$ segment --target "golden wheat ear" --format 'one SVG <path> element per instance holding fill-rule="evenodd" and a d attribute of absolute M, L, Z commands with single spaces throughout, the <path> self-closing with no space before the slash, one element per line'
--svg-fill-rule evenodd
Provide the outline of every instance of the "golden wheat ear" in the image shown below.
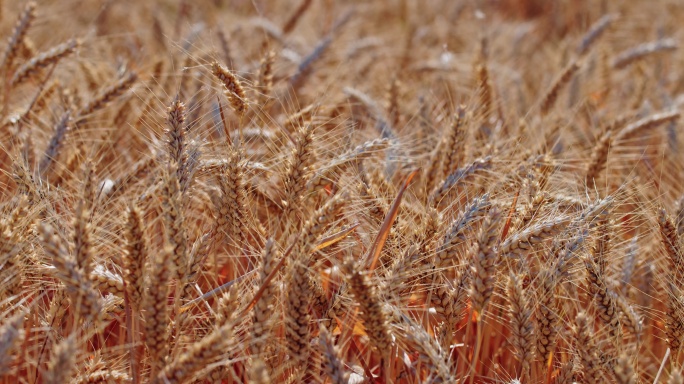
<path fill-rule="evenodd" d="M 55 65 L 63 58 L 75 52 L 80 45 L 80 40 L 72 39 L 65 43 L 58 45 L 46 52 L 40 54 L 27 62 L 17 69 L 10 82 L 11 86 L 16 86 L 26 81 L 37 74 L 39 70 Z"/>
<path fill-rule="evenodd" d="M 217 62 L 213 62 L 212 65 L 212 74 L 220 81 L 224 88 L 224 92 L 228 99 L 233 109 L 238 116 L 241 117 L 247 112 L 248 106 L 248 100 L 246 96 L 246 93 L 239 79 L 234 74 Z"/>

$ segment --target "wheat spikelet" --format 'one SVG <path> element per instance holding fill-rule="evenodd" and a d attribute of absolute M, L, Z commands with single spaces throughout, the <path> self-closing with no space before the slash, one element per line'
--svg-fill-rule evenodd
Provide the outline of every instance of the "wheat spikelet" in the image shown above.
<path fill-rule="evenodd" d="M 605 218 L 607 213 L 615 202 L 615 197 L 611 196 L 606 197 L 598 200 L 588 205 L 576 219 L 574 219 L 569 227 L 574 228 L 585 226 L 589 228 L 595 228 L 598 224 L 597 219 Z"/>
<path fill-rule="evenodd" d="M 533 345 L 535 340 L 534 327 L 532 320 L 532 314 L 522 284 L 522 279 L 512 273 L 508 278 L 507 289 L 509 304 L 509 310 L 511 321 L 512 345 L 515 347 L 517 359 L 521 362 L 521 381 L 530 376 L 530 368 L 534 355 L 534 349 Z"/>
<path fill-rule="evenodd" d="M 288 347 L 293 359 L 300 361 L 307 361 L 312 353 L 311 347 L 308 342 L 311 332 L 309 323 L 310 319 L 309 308 L 312 303 L 312 295 L 308 267 L 310 256 L 314 250 L 320 236 L 342 207 L 347 197 L 343 196 L 335 196 L 315 212 L 311 218 L 304 223 L 302 230 L 294 251 L 295 256 L 286 278 L 290 288 L 287 294 L 286 321 L 286 330 L 288 337 Z M 304 372 L 305 376 L 311 374 L 309 365 Z"/>
<path fill-rule="evenodd" d="M 618 19 L 618 16 L 612 14 L 608 14 L 603 16 L 592 25 L 582 38 L 580 43 L 577 48 L 577 54 L 582 55 L 586 54 L 595 44 L 611 25 L 614 22 Z"/>
<path fill-rule="evenodd" d="M 441 168 L 442 172 L 441 177 L 444 178 L 456 171 L 462 162 L 465 156 L 465 146 L 466 132 L 464 125 L 467 123 L 465 106 L 461 105 L 457 110 L 455 120 L 446 136 L 446 140 L 444 145 L 446 152 L 443 158 Z"/>
<path fill-rule="evenodd" d="M 423 172 L 423 182 L 425 186 L 425 190 L 429 191 L 434 189 L 437 182 L 443 180 L 442 171 L 442 161 L 445 157 L 445 153 L 447 149 L 445 140 L 440 140 L 432 151 L 427 167 L 426 171 Z"/>
<path fill-rule="evenodd" d="M 432 382 L 439 383 L 449 383 L 454 381 L 449 368 L 444 360 L 444 354 L 440 347 L 430 335 L 421 327 L 416 326 L 411 323 L 408 327 L 407 337 L 407 341 L 415 345 L 415 349 L 418 351 L 420 360 L 426 363 L 429 368 L 429 376 Z"/>
<path fill-rule="evenodd" d="M 17 186 L 17 193 L 28 197 L 28 203 L 32 204 L 38 200 L 42 200 L 45 197 L 43 192 L 39 190 L 33 176 L 29 171 L 27 162 L 25 158 L 22 159 L 17 161 L 12 164 L 12 177 Z"/>
<path fill-rule="evenodd" d="M 267 344 L 267 338 L 270 327 L 269 321 L 269 317 L 273 308 L 276 291 L 273 287 L 268 287 L 263 293 L 259 300 L 255 303 L 253 316 L 252 329 L 251 333 L 253 338 L 250 347 L 252 354 L 257 355 L 265 352 L 265 348 Z M 259 278 L 262 285 L 265 284 L 265 280 L 272 271 L 275 266 L 275 261 L 278 257 L 279 253 L 275 247 L 276 245 L 274 239 L 268 239 L 262 253 L 261 267 L 259 273 Z"/>
<path fill-rule="evenodd" d="M 459 283 L 455 288 L 451 288 L 445 278 L 439 275 L 431 282 L 432 290 L 427 294 L 430 296 L 431 304 L 434 306 L 435 312 L 443 317 L 444 321 L 441 332 L 442 336 L 441 340 L 446 343 L 445 339 L 450 337 L 454 326 L 460 320 L 464 294 L 462 284 Z"/>
<path fill-rule="evenodd" d="M 592 152 L 590 161 L 587 165 L 587 167 L 585 179 L 588 187 L 593 189 L 596 185 L 596 179 L 600 176 L 600 172 L 604 169 L 608 158 L 608 154 L 612 140 L 610 131 L 608 131 L 598 140 Z"/>
<path fill-rule="evenodd" d="M 481 231 L 477 238 L 477 252 L 474 258 L 472 269 L 472 275 L 470 293 L 470 297 L 474 308 L 477 312 L 478 318 L 482 318 L 483 312 L 493 293 L 496 276 L 496 271 L 498 260 L 498 253 L 495 247 L 495 243 L 499 235 L 498 230 L 501 218 L 500 212 L 497 207 L 492 207 L 489 211 L 485 222 L 482 227 Z"/>
<path fill-rule="evenodd" d="M 121 276 L 108 270 L 103 266 L 98 264 L 93 269 L 89 276 L 95 287 L 102 292 L 108 292 L 117 296 L 123 298 L 124 294 L 124 282 Z"/>
<path fill-rule="evenodd" d="M 327 319 L 322 319 L 321 324 L 327 327 L 330 327 L 335 319 L 343 319 L 347 312 L 347 306 L 344 300 L 349 297 L 349 289 L 348 285 L 343 283 L 341 287 L 337 291 L 333 292 L 332 298 L 327 301 L 329 305 L 324 314 Z"/>
<path fill-rule="evenodd" d="M 545 240 L 551 238 L 561 232 L 566 226 L 570 224 L 571 220 L 569 216 L 562 216 L 548 222 L 536 223 L 528 228 L 509 237 L 501 244 L 500 251 L 503 255 L 510 255 L 521 256 Z"/>
<path fill-rule="evenodd" d="M 537 324 L 536 329 L 537 333 L 536 338 L 536 348 L 542 361 L 546 361 L 552 352 L 555 345 L 558 332 L 558 324 L 559 320 L 557 298 L 555 290 L 558 283 L 558 278 L 554 272 L 547 269 L 541 272 L 538 277 L 538 284 L 540 288 L 535 318 Z"/>
<path fill-rule="evenodd" d="M 325 327 L 321 325 L 319 328 L 319 343 L 322 353 L 325 357 L 325 362 L 324 369 L 326 374 L 334 384 L 340 384 L 347 383 L 349 374 L 345 370 L 344 365 L 340 356 L 339 348 L 334 345 L 331 335 Z"/>
<path fill-rule="evenodd" d="M 229 154 L 226 162 L 220 169 L 217 179 L 221 195 L 214 204 L 217 210 L 216 225 L 216 230 L 217 235 L 215 240 L 217 245 L 224 241 L 227 241 L 238 250 L 245 245 L 248 230 L 245 224 L 247 212 L 246 206 L 247 202 L 247 192 L 244 180 L 244 165 L 242 152 L 234 151 Z"/>
<path fill-rule="evenodd" d="M 23 324 L 26 315 L 22 312 L 20 312 L 5 320 L 4 320 L 0 326 L 0 377 L 7 375 L 11 372 L 11 366 L 16 355 L 13 352 L 17 345 L 24 337 Z"/>
<path fill-rule="evenodd" d="M 581 68 L 576 62 L 572 62 L 565 68 L 546 93 L 541 102 L 541 115 L 547 115 L 554 106 L 560 93 L 563 89 L 570 81 L 575 74 Z"/>
<path fill-rule="evenodd" d="M 323 234 L 326 229 L 333 221 L 342 210 L 344 206 L 349 200 L 349 196 L 346 192 L 334 196 L 324 203 L 325 204 L 315 211 L 307 221 L 303 224 L 297 245 L 302 251 L 307 256 L 314 252 L 318 243 L 319 239 Z"/>
<path fill-rule="evenodd" d="M 297 132 L 300 128 L 304 127 L 312 122 L 314 116 L 317 111 L 318 106 L 311 104 L 292 114 L 288 115 L 283 125 L 287 132 Z"/>
<path fill-rule="evenodd" d="M 368 158 L 377 152 L 385 149 L 389 144 L 388 139 L 376 139 L 358 146 L 351 150 L 346 152 L 331 160 L 327 168 L 318 171 L 306 182 L 306 191 L 307 195 L 312 194 L 313 192 L 333 185 L 334 172 L 350 164 L 350 163 Z"/>
<path fill-rule="evenodd" d="M 312 51 L 307 56 L 303 58 L 298 66 L 295 74 L 290 79 L 290 83 L 295 90 L 300 89 L 303 84 L 313 71 L 313 66 L 324 54 L 327 51 L 333 40 L 333 33 L 343 24 L 349 19 L 350 13 L 342 16 L 342 20 L 338 21 L 332 28 L 331 32 L 319 41 Z M 302 0 L 306 2 L 311 0 Z"/>
<path fill-rule="evenodd" d="M 250 384 L 266 384 L 271 383 L 270 377 L 266 366 L 264 362 L 260 358 L 255 358 L 252 363 L 250 371 Z"/>
<path fill-rule="evenodd" d="M 581 364 L 582 364 L 584 381 L 588 383 L 598 383 L 602 382 L 601 366 L 596 351 L 596 345 L 589 321 L 585 313 L 581 312 L 576 315 L 576 324 L 574 332 L 575 336 L 575 347 L 578 351 Z"/>
<path fill-rule="evenodd" d="M 311 358 L 311 348 L 309 342 L 311 336 L 309 308 L 311 304 L 311 296 L 308 279 L 308 270 L 306 266 L 306 254 L 295 254 L 295 259 L 285 279 L 288 283 L 287 302 L 285 317 L 285 327 L 287 339 L 287 347 L 291 357 L 300 364 L 305 364 Z"/>
<path fill-rule="evenodd" d="M 6 50 L 0 61 L 0 68 L 6 71 L 11 67 L 20 47 L 23 43 L 25 36 L 35 17 L 36 2 L 27 2 L 22 13 L 18 20 L 8 41 L 7 49 Z"/>
<path fill-rule="evenodd" d="M 146 311 L 144 315 L 145 322 L 144 324 L 145 344 L 149 358 L 149 363 L 152 375 L 156 375 L 163 366 L 169 347 L 169 317 L 167 303 L 169 290 L 168 285 L 176 271 L 172 259 L 174 250 L 171 246 L 167 246 L 150 260 L 149 266 L 145 273 L 145 284 L 147 288 L 144 292 L 141 305 Z"/>
<path fill-rule="evenodd" d="M 93 269 L 92 236 L 92 231 L 90 222 L 91 208 L 93 201 L 94 188 L 93 183 L 93 166 L 91 162 L 86 162 L 84 172 L 84 177 L 83 192 L 81 198 L 77 204 L 73 219 L 74 236 L 73 240 L 74 248 L 74 258 L 79 268 L 83 271 L 86 276 L 90 276 Z"/>
<path fill-rule="evenodd" d="M 53 163 L 59 154 L 66 135 L 70 127 L 71 117 L 69 112 L 65 112 L 55 127 L 54 133 L 46 149 L 43 157 L 40 163 L 39 168 L 43 175 L 47 174 L 50 170 Z"/>
<path fill-rule="evenodd" d="M 626 126 L 615 135 L 615 141 L 628 139 L 638 134 L 643 131 L 653 128 L 665 123 L 678 120 L 681 114 L 677 111 L 657 113 L 639 120 Z"/>
<path fill-rule="evenodd" d="M 298 7 L 294 11 L 290 17 L 287 20 L 282 29 L 283 34 L 287 34 L 291 32 L 296 26 L 299 21 L 303 15 L 308 9 L 313 2 L 312 0 L 302 0 Z"/>
<path fill-rule="evenodd" d="M 401 116 L 401 113 L 399 109 L 399 96 L 401 83 L 395 75 L 390 83 L 388 87 L 386 99 L 386 112 L 390 122 L 391 126 L 398 127 Z"/>
<path fill-rule="evenodd" d="M 108 383 L 112 383 L 127 382 L 131 381 L 130 376 L 126 373 L 114 370 L 106 370 L 102 369 L 104 370 L 99 370 L 77 377 L 74 382 L 76 384 Z"/>
<path fill-rule="evenodd" d="M 91 283 L 89 278 L 78 265 L 71 255 L 69 255 L 62 241 L 54 231 L 52 227 L 41 222 L 40 229 L 42 245 L 48 259 L 52 262 L 56 269 L 57 276 L 66 286 L 72 303 L 76 308 L 76 320 L 88 321 L 95 319 L 99 316 L 102 308 L 102 303 L 100 297 L 96 293 Z"/>
<path fill-rule="evenodd" d="M 80 44 L 80 40 L 72 39 L 67 42 L 56 46 L 54 48 L 35 57 L 30 60 L 17 69 L 9 83 L 13 86 L 17 86 L 33 76 L 40 70 L 46 68 L 51 65 L 55 65 L 63 58 L 73 53 L 77 49 Z"/>
<path fill-rule="evenodd" d="M 285 173 L 284 184 L 285 200 L 288 211 L 295 211 L 306 187 L 306 183 L 310 177 L 311 167 L 314 161 L 314 156 L 312 143 L 314 139 L 313 132 L 314 128 L 313 124 L 309 124 L 299 130 L 295 144 L 288 161 Z"/>
<path fill-rule="evenodd" d="M 675 213 L 675 222 L 677 230 L 677 234 L 681 237 L 684 233 L 684 196 L 682 196 L 677 202 Z"/>
<path fill-rule="evenodd" d="M 7 299 L 21 294 L 22 283 L 24 279 L 24 267 L 25 261 L 22 255 L 22 248 L 25 246 L 26 240 L 23 236 L 21 223 L 20 222 L 27 213 L 27 198 L 24 196 L 19 199 L 7 218 L 0 219 L 0 265 L 2 265 L 2 269 L 0 269 L 0 298 Z"/>
<path fill-rule="evenodd" d="M 77 349 L 75 337 L 73 335 L 67 338 L 66 338 L 54 347 L 47 374 L 46 383 L 53 384 L 59 384 L 67 382 L 70 382 L 72 373 L 76 367 L 76 355 Z"/>
<path fill-rule="evenodd" d="M 669 276 L 670 281 L 675 282 L 684 275 L 684 260 L 682 259 L 681 242 L 676 227 L 665 210 L 661 209 L 658 213 L 658 222 L 660 231 L 659 231 L 662 243 L 665 248 L 669 263 Z"/>
<path fill-rule="evenodd" d="M 483 116 L 488 117 L 490 116 L 492 110 L 493 100 L 493 94 L 488 67 L 483 63 L 478 65 L 476 69 L 478 84 L 479 91 L 481 95 L 480 97 L 480 101 L 482 108 L 482 112 Z"/>
<path fill-rule="evenodd" d="M 311 293 L 311 308 L 315 315 L 322 314 L 329 308 L 330 304 L 328 299 L 327 294 L 319 278 L 315 275 L 311 275 L 309 281 L 309 290 Z"/>
<path fill-rule="evenodd" d="M 561 366 L 560 371 L 556 377 L 554 383 L 559 384 L 571 384 L 575 382 L 574 377 L 576 373 L 575 370 L 575 364 L 572 359 Z"/>
<path fill-rule="evenodd" d="M 646 57 L 655 53 L 667 51 L 672 51 L 678 49 L 678 45 L 673 39 L 663 39 L 656 41 L 642 44 L 624 51 L 617 55 L 612 62 L 612 67 L 616 69 L 622 69 Z"/>
<path fill-rule="evenodd" d="M 148 249 L 140 210 L 136 205 L 131 205 L 127 212 L 126 233 L 126 249 L 123 257 L 124 279 L 129 300 L 134 311 L 140 310 L 140 306 L 144 292 L 144 267 L 147 257 Z"/>
<path fill-rule="evenodd" d="M 637 379 L 632 364 L 629 357 L 623 352 L 618 358 L 616 363 L 613 369 L 613 373 L 617 383 L 622 384 L 637 384 Z"/>
<path fill-rule="evenodd" d="M 448 292 L 448 301 L 444 304 L 444 314 L 445 320 L 440 329 L 439 336 L 443 350 L 449 350 L 451 347 L 451 342 L 453 338 L 453 334 L 458 324 L 461 320 L 463 316 L 469 289 L 469 284 L 470 274 L 468 268 L 461 268 L 453 282 L 454 288 Z"/>
<path fill-rule="evenodd" d="M 487 170 L 492 166 L 492 159 L 490 155 L 481 159 L 475 161 L 458 169 L 445 178 L 440 186 L 438 187 L 430 194 L 429 199 L 433 205 L 439 204 L 446 195 L 453 189 L 462 185 L 474 177 L 474 176 Z"/>
<path fill-rule="evenodd" d="M 151 382 L 156 384 L 169 383 L 183 383 L 192 377 L 205 366 L 210 363 L 224 352 L 231 345 L 233 336 L 233 325 L 230 323 L 219 328 L 199 341 L 190 346 L 187 351 L 182 354 L 176 359 L 164 367 Z"/>
<path fill-rule="evenodd" d="M 227 69 L 215 61 L 212 65 L 212 71 L 214 75 L 222 84 L 225 88 L 225 93 L 233 109 L 237 114 L 239 116 L 243 116 L 248 108 L 248 102 L 245 91 L 237 77 Z"/>
<path fill-rule="evenodd" d="M 669 347 L 675 356 L 679 353 L 684 335 L 684 303 L 680 289 L 672 283 L 669 283 L 667 289 L 667 293 L 668 297 L 667 308 L 665 315 L 665 333 Z"/>
<path fill-rule="evenodd" d="M 620 323 L 619 314 L 616 301 L 616 294 L 609 290 L 598 266 L 592 260 L 586 259 L 585 264 L 588 273 L 587 275 L 589 283 L 589 291 L 594 298 L 595 304 L 599 313 L 599 318 L 605 323 L 611 335 L 617 340 L 622 339 L 622 333 Z"/>
<path fill-rule="evenodd" d="M 273 89 L 273 82 L 274 72 L 273 67 L 276 55 L 274 51 L 268 51 L 261 60 L 257 81 L 254 88 L 261 90 L 260 91 L 257 97 L 257 103 L 263 107 L 267 104 L 268 100 Z"/>
<path fill-rule="evenodd" d="M 465 243 L 468 231 L 474 225 L 476 220 L 481 219 L 486 213 L 490 206 L 489 195 L 483 195 L 472 200 L 464 209 L 456 220 L 451 225 L 445 234 L 442 243 L 437 250 L 437 254 L 435 264 L 435 268 L 444 268 L 448 266 L 458 259 L 459 246 Z"/>
<path fill-rule="evenodd" d="M 185 166 L 187 160 L 186 145 L 187 147 L 186 136 L 186 126 L 185 128 L 186 111 L 185 104 L 176 98 L 167 109 L 168 119 L 167 119 L 169 128 L 167 132 L 168 139 L 167 144 L 167 150 L 171 161 L 175 162 L 180 173 Z"/>
<path fill-rule="evenodd" d="M 90 115 L 102 109 L 120 96 L 130 88 L 137 79 L 137 74 L 130 72 L 115 83 L 104 89 L 98 96 L 94 98 L 81 108 L 76 115 L 80 119 Z"/>
<path fill-rule="evenodd" d="M 641 317 L 638 313 L 625 297 L 618 295 L 616 297 L 616 304 L 620 312 L 621 317 L 620 321 L 624 328 L 626 329 L 635 336 L 639 341 L 643 332 L 643 322 Z"/>
<path fill-rule="evenodd" d="M 539 186 L 539 182 L 536 180 L 530 184 L 530 196 L 528 203 L 523 210 L 520 216 L 515 221 L 513 227 L 517 230 L 521 230 L 530 225 L 547 203 L 551 200 L 548 194 L 540 190 Z"/>
<path fill-rule="evenodd" d="M 167 234 L 168 242 L 172 249 L 170 264 L 168 266 L 172 271 L 172 277 L 180 280 L 187 265 L 188 241 L 184 226 L 184 218 L 182 208 L 179 182 L 175 172 L 171 171 L 165 175 L 162 184 L 162 194 L 163 198 L 162 205 L 165 222 L 167 226 Z"/>
<path fill-rule="evenodd" d="M 366 274 L 362 273 L 358 268 L 357 264 L 352 259 L 347 259 L 342 266 L 350 290 L 360 307 L 361 315 L 366 332 L 372 341 L 371 345 L 383 356 L 387 354 L 392 343 L 391 335 L 388 326 L 386 316 L 382 309 L 379 299 L 377 289 L 369 280 Z"/>

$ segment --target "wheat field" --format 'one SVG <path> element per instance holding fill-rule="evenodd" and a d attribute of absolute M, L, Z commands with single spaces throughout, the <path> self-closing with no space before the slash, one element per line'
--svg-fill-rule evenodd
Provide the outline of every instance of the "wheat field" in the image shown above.
<path fill-rule="evenodd" d="M 684 383 L 684 157 L 679 108 L 684 104 L 683 2 L 674 0 L 460 0 L 202 0 L 38 0 L 0 0 L 0 383 L 647 383 Z"/>

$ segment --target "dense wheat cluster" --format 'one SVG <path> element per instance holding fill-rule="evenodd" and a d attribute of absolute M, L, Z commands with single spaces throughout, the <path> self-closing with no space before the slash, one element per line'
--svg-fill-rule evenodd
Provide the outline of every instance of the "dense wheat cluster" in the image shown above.
<path fill-rule="evenodd" d="M 0 2 L 0 256 L 0 383 L 684 383 L 684 172 L 680 110 L 684 101 L 683 2 L 677 1 L 501 0 L 497 1 L 405 0 L 350 1 L 322 0 L 158 0 L 152 1 L 20 0 Z"/>

